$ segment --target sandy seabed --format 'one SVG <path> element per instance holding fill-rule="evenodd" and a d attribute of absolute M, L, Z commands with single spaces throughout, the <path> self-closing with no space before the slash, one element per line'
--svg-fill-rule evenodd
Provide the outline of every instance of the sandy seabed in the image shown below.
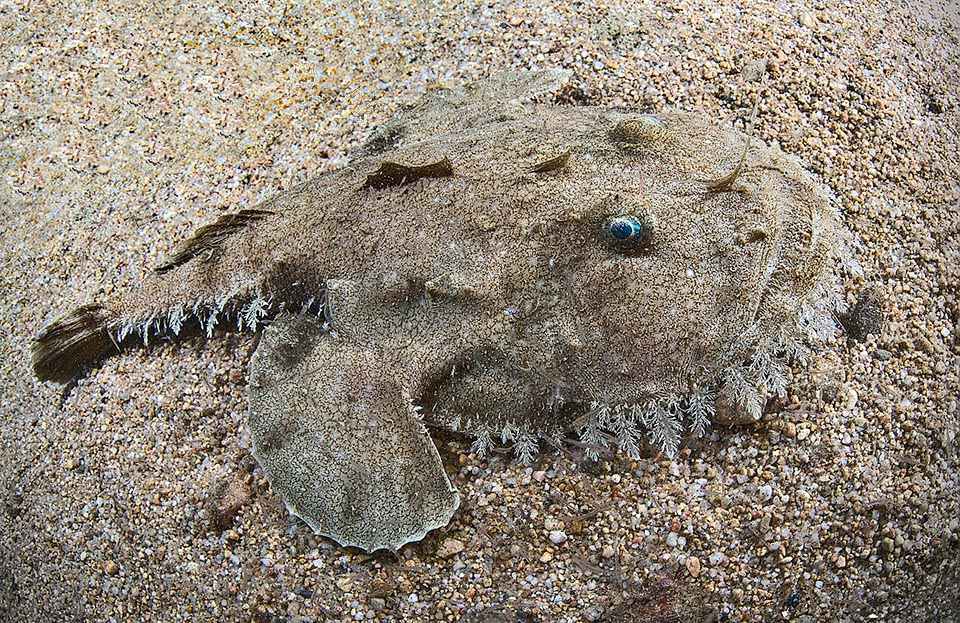
<path fill-rule="evenodd" d="M 185 3 L 110 3 L 87 0 L 76 4 L 0 2 L 0 295 L 0 615 L 8 621 L 635 621 L 960 621 L 960 471 L 958 465 L 960 199 L 960 14 L 954 3 L 737 2 L 415 3 Z M 611 459 L 585 470 L 567 452 L 550 450 L 530 469 L 503 455 L 484 462 L 469 454 L 469 440 L 441 437 L 439 449 L 464 502 L 449 526 L 394 554 L 369 555 L 335 546 L 289 515 L 252 459 L 244 419 L 251 336 L 235 333 L 132 351 L 107 361 L 69 391 L 33 380 L 28 368 L 28 344 L 46 318 L 135 285 L 179 240 L 204 223 L 335 166 L 399 106 L 414 101 L 432 81 L 458 83 L 512 67 L 570 67 L 590 103 L 697 112 L 741 126 L 759 101 L 752 134 L 797 156 L 831 189 L 859 245 L 864 274 L 844 283 L 851 303 L 871 290 L 884 308 L 884 329 L 860 342 L 839 338 L 795 374 L 786 404 L 752 428 L 722 429 L 689 444 L 677 458 Z"/>

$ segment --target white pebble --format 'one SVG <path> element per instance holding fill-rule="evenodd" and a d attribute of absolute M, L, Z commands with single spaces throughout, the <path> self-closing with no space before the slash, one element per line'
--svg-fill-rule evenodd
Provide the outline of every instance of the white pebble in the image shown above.
<path fill-rule="evenodd" d="M 727 559 L 726 555 L 721 552 L 716 552 L 710 555 L 709 560 L 711 566 L 717 566 L 723 562 Z"/>

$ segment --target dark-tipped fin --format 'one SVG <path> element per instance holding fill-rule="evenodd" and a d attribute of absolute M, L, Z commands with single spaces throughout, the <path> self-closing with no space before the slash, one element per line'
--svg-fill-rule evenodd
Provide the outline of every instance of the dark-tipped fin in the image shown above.
<path fill-rule="evenodd" d="M 571 154 L 571 150 L 568 150 L 557 156 L 538 164 L 531 168 L 530 172 L 535 173 L 544 173 L 554 171 L 564 167 L 567 163 Z"/>
<path fill-rule="evenodd" d="M 423 178 L 435 178 L 453 176 L 452 162 L 446 157 L 434 163 L 418 166 L 410 166 L 386 161 L 382 163 L 378 169 L 367 176 L 364 187 L 380 189 L 407 184 Z"/>
<path fill-rule="evenodd" d="M 119 352 L 119 348 L 110 335 L 108 323 L 109 318 L 104 308 L 97 305 L 86 305 L 54 320 L 44 327 L 31 345 L 31 361 L 34 374 L 39 380 L 65 383 L 76 377 L 85 364 Z"/>
<path fill-rule="evenodd" d="M 192 237 L 179 244 L 167 260 L 155 268 L 156 272 L 162 273 L 182 264 L 199 255 L 213 253 L 222 243 L 226 238 L 252 223 L 258 221 L 267 216 L 273 214 L 270 210 L 249 209 L 222 216 L 213 223 L 202 226 L 196 231 Z"/>

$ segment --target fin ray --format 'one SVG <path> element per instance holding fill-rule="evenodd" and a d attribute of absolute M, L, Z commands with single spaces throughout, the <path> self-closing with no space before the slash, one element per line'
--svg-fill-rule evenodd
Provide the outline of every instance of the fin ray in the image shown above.
<path fill-rule="evenodd" d="M 169 258 L 154 269 L 157 273 L 163 273 L 187 262 L 191 259 L 202 254 L 214 252 L 223 242 L 228 237 L 251 224 L 273 214 L 271 210 L 247 209 L 234 213 L 223 215 L 214 222 L 200 227 L 193 236 L 176 246 Z"/>
<path fill-rule="evenodd" d="M 105 309 L 98 305 L 85 305 L 53 320 L 44 327 L 31 345 L 31 361 L 34 374 L 39 380 L 46 381 L 67 382 L 76 376 L 85 364 L 121 352 L 110 333 L 110 319 Z"/>

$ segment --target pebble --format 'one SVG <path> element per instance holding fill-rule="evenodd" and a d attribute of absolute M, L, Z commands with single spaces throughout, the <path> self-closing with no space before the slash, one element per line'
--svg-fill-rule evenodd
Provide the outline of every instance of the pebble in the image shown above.
<path fill-rule="evenodd" d="M 701 563 L 698 557 L 692 556 L 688 557 L 684 564 L 688 572 L 692 577 L 696 578 L 700 576 L 701 570 Z"/>
<path fill-rule="evenodd" d="M 564 543 L 568 538 L 565 532 L 558 530 L 550 531 L 549 536 L 550 541 L 557 545 Z"/>
<path fill-rule="evenodd" d="M 444 558 L 447 558 L 460 553 L 464 551 L 465 545 L 461 540 L 454 538 L 446 538 L 436 552 L 437 556 Z"/>

